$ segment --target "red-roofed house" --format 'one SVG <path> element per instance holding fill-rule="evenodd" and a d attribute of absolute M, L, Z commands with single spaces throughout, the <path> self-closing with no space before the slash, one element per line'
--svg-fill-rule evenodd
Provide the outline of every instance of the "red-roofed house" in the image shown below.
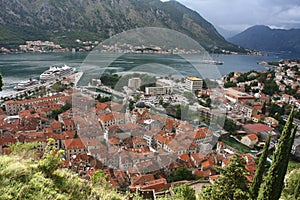
<path fill-rule="evenodd" d="M 146 175 L 135 176 L 131 177 L 131 184 L 129 187 L 130 189 L 134 191 L 138 189 L 153 189 L 156 191 L 158 191 L 169 188 L 170 187 L 167 183 L 166 179 L 163 178 L 157 179 L 156 180 L 153 174 L 148 174 Z"/>
<path fill-rule="evenodd" d="M 71 138 L 73 139 L 69 139 L 63 140 L 62 146 L 63 144 L 63 148 L 66 152 L 67 159 L 70 159 L 72 155 L 79 154 L 77 153 L 87 152 L 87 149 L 83 142 L 81 138 Z"/>
<path fill-rule="evenodd" d="M 251 134 L 253 133 L 257 135 L 262 136 L 260 137 L 264 140 L 266 140 L 267 136 L 271 134 L 271 135 L 275 135 L 274 131 L 273 133 L 273 128 L 268 126 L 264 124 L 258 123 L 260 124 L 248 124 L 243 126 L 243 128 L 247 133 Z"/>
<path fill-rule="evenodd" d="M 147 141 L 145 139 L 136 137 L 132 139 L 133 148 L 142 148 L 147 146 Z"/>
<path fill-rule="evenodd" d="M 190 155 L 192 162 L 193 160 L 194 164 L 197 168 L 201 167 L 202 160 L 203 162 L 204 160 L 206 156 L 206 155 L 199 153 L 193 153 L 192 155 L 191 153 L 191 157 Z"/>
<path fill-rule="evenodd" d="M 55 120 L 55 121 L 52 122 L 50 126 L 52 129 L 54 133 L 56 133 L 60 134 L 62 131 L 62 127 L 61 123 Z"/>
<path fill-rule="evenodd" d="M 250 147 L 253 147 L 256 143 L 257 145 L 258 139 L 258 138 L 256 134 L 248 134 L 250 135 L 243 136 L 241 140 L 241 144 L 242 143 Z"/>
<path fill-rule="evenodd" d="M 74 120 L 70 119 L 64 119 L 63 122 L 65 131 L 70 131 L 75 130 L 75 125 Z"/>

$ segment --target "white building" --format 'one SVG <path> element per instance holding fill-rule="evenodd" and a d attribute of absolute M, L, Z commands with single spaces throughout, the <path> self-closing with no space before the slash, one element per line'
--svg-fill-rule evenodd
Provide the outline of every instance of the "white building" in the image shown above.
<path fill-rule="evenodd" d="M 185 85 L 188 90 L 193 91 L 198 90 L 202 90 L 203 84 L 203 80 L 197 77 L 187 77 L 187 78 L 185 82 L 186 83 Z"/>
<path fill-rule="evenodd" d="M 252 147 L 258 142 L 258 138 L 256 134 L 248 134 L 250 135 L 245 135 L 247 136 L 242 137 L 241 142 L 242 143 L 250 147 Z"/>
<path fill-rule="evenodd" d="M 128 80 L 128 87 L 134 89 L 135 90 L 140 88 L 141 84 L 141 79 L 137 77 L 133 78 L 132 78 Z"/>
<path fill-rule="evenodd" d="M 91 86 L 100 86 L 102 83 L 100 79 L 92 79 L 89 84 Z"/>
<path fill-rule="evenodd" d="M 165 86 L 161 87 L 146 87 L 145 90 L 145 94 L 148 95 L 154 95 L 152 96 L 159 95 L 172 94 L 173 92 L 173 88 L 169 86 Z"/>

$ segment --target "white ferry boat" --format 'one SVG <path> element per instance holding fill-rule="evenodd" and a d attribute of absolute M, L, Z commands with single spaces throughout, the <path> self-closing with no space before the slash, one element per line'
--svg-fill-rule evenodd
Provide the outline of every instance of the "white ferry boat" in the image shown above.
<path fill-rule="evenodd" d="M 14 89 L 19 91 L 22 90 L 29 89 L 27 88 L 38 84 L 40 82 L 36 79 L 34 79 L 30 78 L 30 79 L 26 81 L 22 81 L 17 84 L 18 85 L 14 87 Z"/>
<path fill-rule="evenodd" d="M 204 64 L 220 65 L 223 65 L 224 63 L 224 62 L 217 60 L 202 60 L 201 63 Z"/>
<path fill-rule="evenodd" d="M 56 79 L 69 76 L 73 74 L 75 70 L 75 69 L 66 65 L 65 65 L 61 67 L 55 66 L 49 66 L 51 67 L 40 75 L 40 81 L 43 82 L 51 81 Z"/>

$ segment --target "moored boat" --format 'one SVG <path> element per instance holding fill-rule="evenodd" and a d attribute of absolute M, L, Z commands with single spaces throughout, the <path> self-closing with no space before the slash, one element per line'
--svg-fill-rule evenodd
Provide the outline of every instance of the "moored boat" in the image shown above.
<path fill-rule="evenodd" d="M 40 82 L 36 79 L 34 79 L 30 78 L 30 79 L 26 81 L 22 81 L 17 84 L 18 85 L 13 88 L 16 90 L 23 90 L 27 89 L 27 88 L 38 84 Z"/>
<path fill-rule="evenodd" d="M 72 75 L 74 73 L 75 69 L 66 65 L 65 65 L 61 67 L 57 66 L 49 66 L 51 67 L 40 75 L 40 81 L 43 82 L 52 81 L 56 79 L 66 77 Z"/>

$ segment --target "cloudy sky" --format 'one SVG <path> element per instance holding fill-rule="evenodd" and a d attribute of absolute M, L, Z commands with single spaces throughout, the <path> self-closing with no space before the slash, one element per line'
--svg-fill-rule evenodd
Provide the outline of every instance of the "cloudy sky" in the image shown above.
<path fill-rule="evenodd" d="M 177 0 L 188 7 L 196 11 L 203 17 L 214 25 L 218 27 L 236 32 L 240 32 L 253 25 L 268 25 L 273 28 L 282 28 L 286 29 L 295 28 L 300 28 L 300 0 Z"/>

